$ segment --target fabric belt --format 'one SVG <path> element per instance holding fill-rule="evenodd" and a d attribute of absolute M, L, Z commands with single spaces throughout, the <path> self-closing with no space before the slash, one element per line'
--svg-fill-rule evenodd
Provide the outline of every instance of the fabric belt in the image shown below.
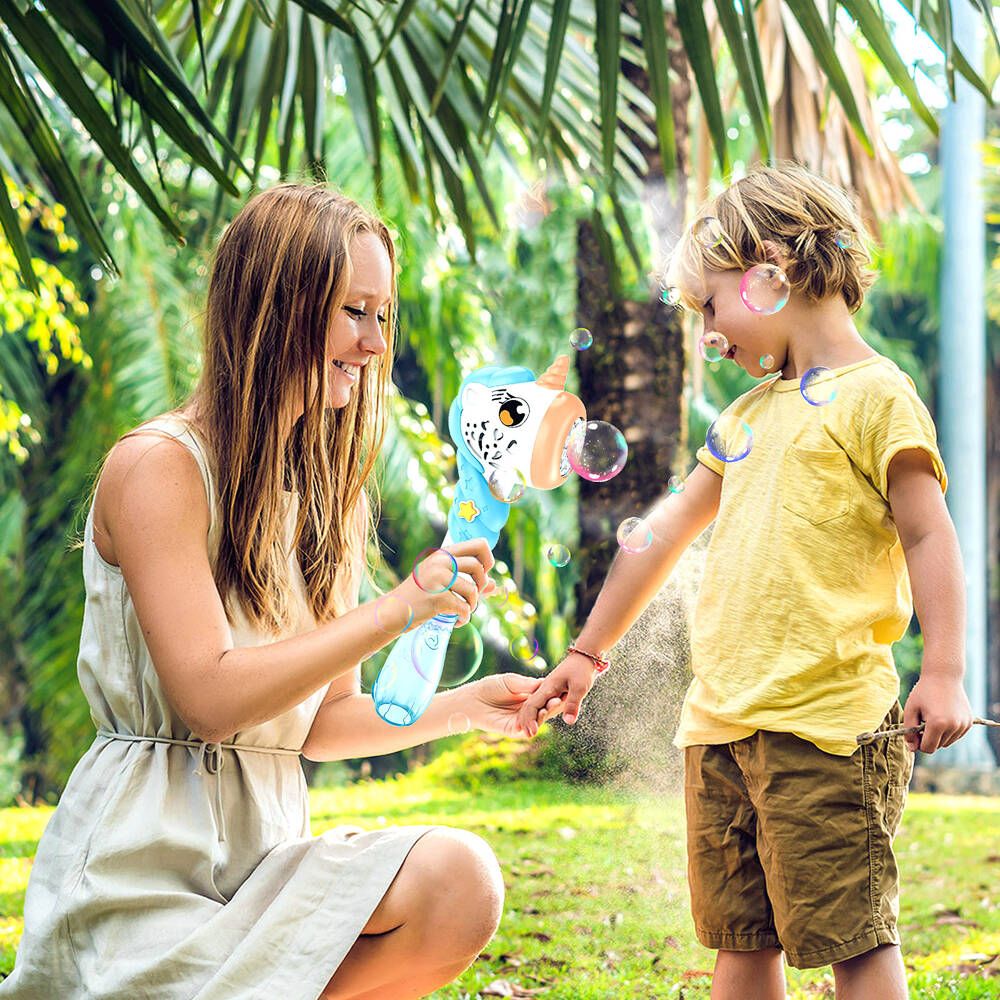
<path fill-rule="evenodd" d="M 97 734 L 106 738 L 134 742 L 153 742 L 198 748 L 198 763 L 194 773 L 202 776 L 209 774 L 215 775 L 215 805 L 214 812 L 220 841 L 226 841 L 225 814 L 222 801 L 220 773 L 224 765 L 225 756 L 220 751 L 227 749 L 300 757 L 300 751 L 286 748 L 276 748 L 220 742 L 209 743 L 201 740 L 187 740 L 126 734 L 100 729 Z"/>

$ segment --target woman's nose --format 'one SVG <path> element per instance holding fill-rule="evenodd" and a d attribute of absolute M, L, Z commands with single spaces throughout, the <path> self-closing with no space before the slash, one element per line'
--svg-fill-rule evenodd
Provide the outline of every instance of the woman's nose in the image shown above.
<path fill-rule="evenodd" d="M 360 345 L 365 351 L 379 355 L 384 354 L 387 348 L 387 343 L 385 337 L 377 320 L 373 320 L 373 322 L 367 325 L 365 331 L 360 340 Z"/>

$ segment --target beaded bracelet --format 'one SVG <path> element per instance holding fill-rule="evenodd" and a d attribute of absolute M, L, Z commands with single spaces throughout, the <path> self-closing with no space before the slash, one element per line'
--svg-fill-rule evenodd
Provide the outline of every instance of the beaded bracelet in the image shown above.
<path fill-rule="evenodd" d="M 566 654 L 573 653 L 578 653 L 588 658 L 593 662 L 596 673 L 604 673 L 610 666 L 610 659 L 583 650 L 571 644 L 567 647 Z"/>

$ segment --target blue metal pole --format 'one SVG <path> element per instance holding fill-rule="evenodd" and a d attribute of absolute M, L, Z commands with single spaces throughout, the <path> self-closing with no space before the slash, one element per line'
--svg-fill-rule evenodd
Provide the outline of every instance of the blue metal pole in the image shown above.
<path fill-rule="evenodd" d="M 985 131 L 985 99 L 956 73 L 956 99 L 945 108 L 941 142 L 944 235 L 941 283 L 940 374 L 938 421 L 941 446 L 949 476 L 948 505 L 957 530 L 964 567 L 967 598 L 966 663 L 965 685 L 975 716 L 987 715 L 986 412 L 986 352 L 984 286 L 986 269 L 984 203 L 982 188 L 982 147 Z M 975 726 L 961 741 L 925 760 L 926 764 L 981 770 L 997 766 L 983 727 Z M 951 3 L 955 43 L 978 73 L 982 71 L 981 14 L 966 2 Z"/>

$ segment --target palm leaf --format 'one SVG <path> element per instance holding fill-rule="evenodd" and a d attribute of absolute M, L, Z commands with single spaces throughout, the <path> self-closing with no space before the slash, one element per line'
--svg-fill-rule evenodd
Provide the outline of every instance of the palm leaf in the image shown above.
<path fill-rule="evenodd" d="M 617 129 L 618 80 L 620 75 L 619 56 L 621 31 L 620 6 L 617 0 L 596 0 L 596 32 L 595 47 L 597 52 L 600 86 L 600 111 L 603 165 L 608 185 L 614 185 L 615 165 L 615 146 Z"/>
<path fill-rule="evenodd" d="M 873 156 L 872 141 L 862 121 L 855 98 L 829 36 L 826 31 L 813 0 L 785 0 L 805 34 L 816 58 L 823 70 L 865 150 Z"/>
<path fill-rule="evenodd" d="M 739 17 L 734 6 L 726 0 L 720 0 L 716 4 L 719 21 L 723 29 L 758 141 L 762 159 L 770 160 L 771 126 L 766 94 L 760 92 L 758 77 L 755 71 L 754 60 L 751 50 L 757 48 L 756 37 L 752 19 L 748 21 Z M 812 0 L 805 0 L 806 3 L 812 4 Z"/>
<path fill-rule="evenodd" d="M 39 294 L 39 286 L 33 268 L 29 249 L 16 212 L 10 202 L 7 190 L 7 177 L 0 166 L 0 225 L 17 261 L 23 283 L 31 289 L 35 294 Z"/>
<path fill-rule="evenodd" d="M 637 6 L 644 37 L 644 45 L 649 76 L 651 94 L 655 107 L 657 132 L 664 174 L 669 177 L 676 170 L 676 159 L 673 117 L 667 61 L 667 41 L 662 0 L 638 0 Z"/>
<path fill-rule="evenodd" d="M 57 35 L 44 18 L 34 9 L 21 16 L 12 0 L 0 0 L 0 15 L 27 54 L 43 73 L 110 160 L 164 227 L 178 241 L 183 242 L 183 234 L 173 215 L 167 210 L 139 172 L 128 150 L 121 144 L 115 127 L 88 86 Z"/>
<path fill-rule="evenodd" d="M 676 18 L 686 54 L 694 75 L 703 111 L 721 172 L 725 177 L 731 170 L 727 147 L 726 128 L 722 112 L 713 52 L 702 3 L 677 3 L 676 8 Z"/>
<path fill-rule="evenodd" d="M 7 109 L 37 158 L 64 196 L 86 242 L 95 250 L 101 263 L 108 271 L 116 272 L 117 268 L 91 209 L 70 166 L 63 155 L 62 150 L 25 80 L 4 37 L 0 33 L 0 100 Z"/>

